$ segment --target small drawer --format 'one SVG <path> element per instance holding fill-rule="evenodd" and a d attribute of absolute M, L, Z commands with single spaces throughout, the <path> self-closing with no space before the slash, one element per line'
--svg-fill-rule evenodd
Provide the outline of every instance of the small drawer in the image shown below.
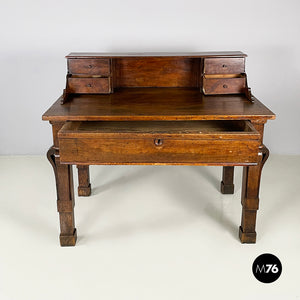
<path fill-rule="evenodd" d="M 205 59 L 204 60 L 204 73 L 207 74 L 237 74 L 244 73 L 245 71 L 245 59 L 243 58 L 207 58 Z"/>
<path fill-rule="evenodd" d="M 245 76 L 241 75 L 237 75 L 229 77 L 220 77 L 205 75 L 203 78 L 203 92 L 205 95 L 224 94 L 235 94 L 244 93 L 245 91 L 246 84 L 246 80 Z"/>
<path fill-rule="evenodd" d="M 111 80 L 108 76 L 108 78 L 77 78 L 69 77 L 68 80 L 68 92 L 72 94 L 72 93 L 85 94 L 104 94 L 111 93 Z"/>
<path fill-rule="evenodd" d="M 254 165 L 258 163 L 259 155 L 260 135 L 249 121 L 158 121 L 142 122 L 138 121 L 130 122 L 126 121 L 120 122 L 105 121 L 101 122 L 67 122 L 58 133 L 61 163 L 78 164 L 194 164 L 203 165 L 225 163 L 223 164 Z"/>
<path fill-rule="evenodd" d="M 109 76 L 111 73 L 111 64 L 110 59 L 68 59 L 68 72 L 71 74 L 94 75 Z"/>

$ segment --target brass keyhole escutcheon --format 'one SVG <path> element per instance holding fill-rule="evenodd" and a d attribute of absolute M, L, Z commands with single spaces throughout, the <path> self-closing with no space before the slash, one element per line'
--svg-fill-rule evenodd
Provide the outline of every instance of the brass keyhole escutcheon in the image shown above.
<path fill-rule="evenodd" d="M 229 87 L 225 84 L 224 83 L 223 88 L 227 88 Z"/>
<path fill-rule="evenodd" d="M 154 144 L 157 146 L 161 146 L 163 143 L 163 139 L 157 138 L 154 140 Z"/>

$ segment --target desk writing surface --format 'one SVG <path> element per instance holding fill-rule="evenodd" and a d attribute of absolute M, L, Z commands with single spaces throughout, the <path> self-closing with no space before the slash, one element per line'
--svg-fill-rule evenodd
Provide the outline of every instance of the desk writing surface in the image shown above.
<path fill-rule="evenodd" d="M 209 57 L 247 57 L 247 55 L 240 51 L 212 51 L 208 52 L 139 52 L 141 53 L 133 52 L 126 52 L 122 53 L 122 52 L 117 53 L 115 52 L 111 53 L 91 52 L 73 52 L 66 56 L 66 58 L 94 58 L 111 57 L 115 58 L 132 57 L 195 57 L 193 58 L 202 57 L 202 58 Z"/>
<path fill-rule="evenodd" d="M 59 99 L 47 110 L 43 116 L 43 120 L 56 121 L 67 121 L 65 120 L 80 121 L 84 120 L 91 121 L 99 121 L 104 120 L 108 121 L 161 120 L 210 120 L 221 119 L 225 120 L 242 119 L 260 120 L 275 119 L 275 114 L 256 99 L 253 104 L 243 95 L 204 96 L 197 88 L 121 88 L 116 90 L 113 94 L 103 95 L 73 95 L 68 103 L 61 105 Z"/>

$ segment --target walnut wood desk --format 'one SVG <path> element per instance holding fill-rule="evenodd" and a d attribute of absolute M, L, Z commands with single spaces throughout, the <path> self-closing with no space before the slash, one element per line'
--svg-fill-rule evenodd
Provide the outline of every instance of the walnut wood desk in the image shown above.
<path fill-rule="evenodd" d="M 223 177 L 221 183 L 221 193 L 230 194 L 234 192 L 233 175 L 235 166 L 243 166 L 242 207 L 242 217 L 239 236 L 242 243 L 256 243 L 255 223 L 259 202 L 259 187 L 262 168 L 268 157 L 268 150 L 263 144 L 264 124 L 270 119 L 274 119 L 275 115 L 253 96 L 247 82 L 245 70 L 245 54 L 238 52 L 210 52 L 208 53 L 145 53 L 141 54 L 91 53 L 74 53 L 67 56 L 68 64 L 68 73 L 66 79 L 66 87 L 62 96 L 43 114 L 43 119 L 51 122 L 53 134 L 53 146 L 49 149 L 47 156 L 54 169 L 57 193 L 57 207 L 60 218 L 60 246 L 75 246 L 77 236 L 74 218 L 74 199 L 72 165 L 77 165 L 79 178 L 78 192 L 80 196 L 88 196 L 92 192 L 89 176 L 89 165 L 115 164 L 158 165 L 202 165 L 223 166 Z"/>

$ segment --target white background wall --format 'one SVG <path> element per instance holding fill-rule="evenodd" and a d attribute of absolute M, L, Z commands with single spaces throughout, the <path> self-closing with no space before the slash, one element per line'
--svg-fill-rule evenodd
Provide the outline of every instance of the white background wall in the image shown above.
<path fill-rule="evenodd" d="M 50 125 L 41 121 L 41 115 L 60 95 L 65 85 L 66 63 L 64 56 L 72 51 L 193 51 L 220 50 L 241 50 L 249 55 L 246 66 L 250 86 L 254 94 L 277 114 L 277 120 L 267 122 L 265 133 L 265 143 L 273 153 L 288 154 L 300 154 L 299 116 L 300 106 L 300 0 L 254 0 L 250 1 L 232 0 L 213 0 L 209 1 L 191 0 L 180 1 L 174 0 L 154 0 L 150 1 L 134 0 L 108 0 L 104 1 L 94 0 L 59 0 L 45 1 L 29 0 L 25 1 L 9 0 L 1 3 L 0 16 L 0 68 L 1 101 L 0 112 L 0 154 L 44 154 L 52 143 Z"/>

